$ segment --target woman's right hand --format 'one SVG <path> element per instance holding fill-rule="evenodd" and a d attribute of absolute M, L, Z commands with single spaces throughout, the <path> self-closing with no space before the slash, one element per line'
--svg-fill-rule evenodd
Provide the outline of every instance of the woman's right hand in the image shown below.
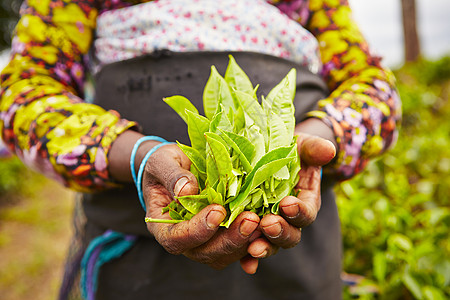
<path fill-rule="evenodd" d="M 212 204 L 203 209 L 190 220 L 175 224 L 157 223 L 148 223 L 147 227 L 149 231 L 162 246 L 170 253 L 176 255 L 182 254 L 195 261 L 206 264 L 217 269 L 221 269 L 234 262 L 242 259 L 247 256 L 247 248 L 250 242 L 258 237 L 261 233 L 257 230 L 260 218 L 252 212 L 242 212 L 228 229 L 219 226 L 226 217 L 226 209 L 218 204 Z M 163 146 L 153 153 L 146 164 L 143 180 L 143 192 L 147 210 L 146 216 L 158 219 L 170 219 L 168 212 L 162 214 L 162 210 L 177 196 L 189 195 L 198 193 L 198 186 L 195 176 L 189 172 L 191 162 L 178 146 L 173 144 Z M 247 273 L 252 273 L 256 271 L 255 264 L 245 262 L 242 266 Z"/>
<path fill-rule="evenodd" d="M 257 266 L 257 259 L 250 257 L 247 253 L 247 248 L 250 242 L 258 237 L 260 233 L 257 229 L 259 225 L 259 218 L 256 214 L 249 212 L 243 212 L 228 229 L 219 226 L 226 216 L 226 211 L 221 205 L 209 205 L 191 219 L 177 224 L 153 223 L 147 223 L 148 230 L 155 238 L 168 252 L 176 255 L 181 254 L 195 261 L 206 264 L 216 269 L 220 269 L 236 261 L 241 260 L 244 271 L 248 273 L 255 273 Z M 189 195 L 198 193 L 198 184 L 194 175 L 189 172 L 191 163 L 187 156 L 175 145 L 164 145 L 155 151 L 150 157 L 146 164 L 142 182 L 143 195 L 146 206 L 146 216 L 159 219 L 170 219 L 168 213 L 162 214 L 162 210 L 177 196 Z M 144 135 L 131 130 L 123 132 L 114 142 L 108 154 L 110 175 L 118 181 L 125 182 L 132 182 L 129 160 L 135 143 Z M 147 152 L 159 143 L 154 141 L 145 141 L 137 150 L 135 162 L 135 173 Z"/>

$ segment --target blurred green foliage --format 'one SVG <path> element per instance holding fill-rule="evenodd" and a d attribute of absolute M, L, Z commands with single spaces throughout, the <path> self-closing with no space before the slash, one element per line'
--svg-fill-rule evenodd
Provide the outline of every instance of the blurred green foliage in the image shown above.
<path fill-rule="evenodd" d="M 34 193 L 37 187 L 41 186 L 44 182 L 44 177 L 28 168 L 15 156 L 5 157 L 0 158 L 0 206 L 5 204 L 10 205 L 15 203 L 22 198 L 30 196 Z"/>
<path fill-rule="evenodd" d="M 357 285 L 346 289 L 345 298 L 375 299 L 450 299 L 450 210 L 449 206 L 450 176 L 450 56 L 437 61 L 422 61 L 405 66 L 395 72 L 398 80 L 398 87 L 403 103 L 403 120 L 397 145 L 377 160 L 370 163 L 365 171 L 351 180 L 343 183 L 337 188 L 338 196 L 338 205 L 341 218 L 344 246 L 344 268 L 346 272 L 363 275 L 365 279 Z"/>
<path fill-rule="evenodd" d="M 19 159 L 15 157 L 10 158 L 3 159 L 5 158 L 0 159 L 0 203 L 7 201 L 7 197 L 15 193 L 19 192 L 23 184 L 23 174 L 25 167 Z"/>

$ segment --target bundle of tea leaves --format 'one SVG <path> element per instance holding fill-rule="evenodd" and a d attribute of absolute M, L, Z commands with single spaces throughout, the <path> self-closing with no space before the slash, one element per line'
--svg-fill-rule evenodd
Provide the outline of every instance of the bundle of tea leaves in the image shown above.
<path fill-rule="evenodd" d="M 238 65 L 231 55 L 224 78 L 220 75 L 214 66 L 211 67 L 211 74 L 204 89 L 203 100 L 205 116 L 200 115 L 195 106 L 183 96 L 172 96 L 163 100 L 174 109 L 187 124 L 191 146 L 178 143 L 181 149 L 192 162 L 190 171 L 195 175 L 198 181 L 200 194 L 178 197 L 162 211 L 168 212 L 174 223 L 189 219 L 209 204 L 216 203 L 225 207 L 228 214 L 221 226 L 229 227 L 238 215 L 245 210 L 254 212 L 260 216 L 270 213 L 279 214 L 279 202 L 286 196 L 292 194 L 298 179 L 300 164 L 294 132 L 295 122 L 293 100 L 295 94 L 296 70 L 292 69 L 281 82 L 272 89 L 267 96 L 258 101 L 256 94 L 258 86 L 254 87 L 246 74 Z M 163 221 L 146 218 L 147 222 Z"/>

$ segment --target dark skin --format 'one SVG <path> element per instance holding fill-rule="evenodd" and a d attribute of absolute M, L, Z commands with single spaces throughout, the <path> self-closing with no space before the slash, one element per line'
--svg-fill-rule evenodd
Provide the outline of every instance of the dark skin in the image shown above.
<path fill-rule="evenodd" d="M 320 192 L 321 168 L 334 158 L 336 151 L 336 144 L 332 130 L 328 126 L 318 119 L 311 118 L 297 125 L 295 131 L 301 162 L 300 180 L 297 187 L 300 191 L 297 197 L 287 196 L 280 203 L 280 215 L 266 215 L 261 219 L 253 212 L 242 212 L 228 229 L 219 226 L 227 214 L 222 206 L 214 204 L 208 206 L 190 220 L 176 224 L 154 223 L 147 223 L 148 230 L 169 253 L 177 255 L 181 254 L 195 261 L 206 264 L 216 269 L 221 269 L 236 261 L 240 261 L 242 269 L 249 274 L 256 273 L 259 259 L 268 257 L 275 254 L 279 248 L 291 248 L 298 244 L 301 238 L 301 228 L 308 226 L 315 220 L 321 204 Z M 147 209 L 146 216 L 161 219 L 171 219 L 167 214 L 161 215 L 162 208 L 172 201 L 173 197 L 198 193 L 198 186 L 194 175 L 188 171 L 191 163 L 177 145 L 166 145 L 155 151 L 146 164 L 143 180 L 143 191 Z M 130 130 L 120 135 L 113 144 L 109 153 L 109 170 L 114 179 L 125 182 L 132 181 L 129 165 L 129 159 L 134 144 L 143 135 Z M 159 142 L 150 141 L 142 144 L 137 151 L 135 164 L 137 168 L 148 151 Z"/>

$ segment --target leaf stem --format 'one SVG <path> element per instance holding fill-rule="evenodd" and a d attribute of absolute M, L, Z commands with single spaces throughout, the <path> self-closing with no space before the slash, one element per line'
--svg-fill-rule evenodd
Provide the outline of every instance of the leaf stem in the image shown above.
<path fill-rule="evenodd" d="M 146 217 L 145 220 L 146 223 L 165 223 L 174 224 L 179 223 L 185 221 L 183 220 L 177 220 L 161 219 L 157 219 Z"/>

